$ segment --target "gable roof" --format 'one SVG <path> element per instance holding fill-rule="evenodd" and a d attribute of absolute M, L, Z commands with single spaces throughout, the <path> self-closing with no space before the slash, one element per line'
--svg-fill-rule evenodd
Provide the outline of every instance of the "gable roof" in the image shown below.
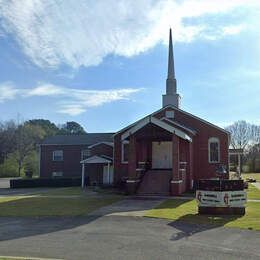
<path fill-rule="evenodd" d="M 84 160 L 80 161 L 80 163 L 89 164 L 96 164 L 111 163 L 113 160 L 111 158 L 103 156 L 103 155 L 98 156 L 96 155 L 93 156 L 88 158 Z"/>
<path fill-rule="evenodd" d="M 144 127 L 145 126 L 149 124 L 153 124 L 158 126 L 163 129 L 164 129 L 169 132 L 175 134 L 181 138 L 190 142 L 192 142 L 192 138 L 186 134 L 186 133 L 181 130 L 176 128 L 168 123 L 154 117 L 150 116 L 148 116 L 141 120 L 123 133 L 121 137 L 121 140 L 123 140 L 127 138 L 132 134 L 133 134 Z"/>
<path fill-rule="evenodd" d="M 101 141 L 103 142 L 99 142 L 89 146 L 88 148 L 92 148 L 100 145 L 106 145 L 112 147 L 114 147 L 114 143 L 112 142 L 107 142 Z"/>
<path fill-rule="evenodd" d="M 176 126 L 183 129 L 184 130 L 192 134 L 192 135 L 196 135 L 196 131 L 193 129 L 177 122 L 175 120 L 164 117 L 159 120 L 166 121 L 168 124 Z"/>
<path fill-rule="evenodd" d="M 167 108 L 170 108 L 174 110 L 178 111 L 191 117 L 197 120 L 202 122 L 203 123 L 215 128 L 229 135 L 230 135 L 230 132 L 229 132 L 224 129 L 209 122 L 205 120 L 187 112 L 176 107 L 172 105 L 168 105 L 154 112 L 149 115 L 146 116 L 129 125 L 115 133 L 114 135 L 116 135 L 125 131 L 130 128 L 136 124 L 137 124 L 144 119 L 148 117 L 153 116 L 158 113 Z"/>
<path fill-rule="evenodd" d="M 41 144 L 39 145 L 87 145 L 89 146 L 97 143 L 104 142 L 113 142 L 113 133 L 86 133 L 88 134 L 78 135 L 58 135 L 45 138 Z"/>

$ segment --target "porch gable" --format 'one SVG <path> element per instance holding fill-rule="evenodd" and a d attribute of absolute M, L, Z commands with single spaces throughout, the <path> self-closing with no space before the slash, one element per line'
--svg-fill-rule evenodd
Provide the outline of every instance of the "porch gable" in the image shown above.
<path fill-rule="evenodd" d="M 141 120 L 136 124 L 130 128 L 124 133 L 122 134 L 121 139 L 122 141 L 129 137 L 129 136 L 133 134 L 144 127 L 145 126 L 151 123 L 171 133 L 176 135 L 181 138 L 190 142 L 192 142 L 192 138 L 182 131 L 164 121 L 162 121 L 152 116 L 148 116 Z"/>

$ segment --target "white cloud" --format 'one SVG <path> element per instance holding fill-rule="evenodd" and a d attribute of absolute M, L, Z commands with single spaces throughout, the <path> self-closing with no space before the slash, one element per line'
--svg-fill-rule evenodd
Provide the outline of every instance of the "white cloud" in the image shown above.
<path fill-rule="evenodd" d="M 237 25 L 232 25 L 223 27 L 222 31 L 223 33 L 223 35 L 233 35 L 238 34 L 244 30 L 246 29 L 246 25 L 244 24 L 241 24 Z"/>
<path fill-rule="evenodd" d="M 194 19 L 209 16 L 214 17 L 218 15 L 230 14 L 234 11 L 240 11 L 244 8 L 252 10 L 260 7 L 260 2 L 256 0 L 185 0 L 181 1 L 167 0 L 140 0 L 136 1 L 128 0 L 108 0 L 104 1 L 84 0 L 69 0 L 63 1 L 47 0 L 26 0 L 20 1 L 0 0 L 0 17 L 3 27 L 7 33 L 13 34 L 27 56 L 36 64 L 42 67 L 57 67 L 62 64 L 66 64 L 74 68 L 99 64 L 106 55 L 111 54 L 130 56 L 138 54 L 154 46 L 161 41 L 167 43 L 168 28 L 172 26 L 175 41 L 189 42 L 200 38 L 213 40 L 228 35 L 240 33 L 242 30 L 237 27 L 236 23 L 228 22 L 224 25 L 210 24 L 205 20 L 198 24 L 187 24 L 185 19 Z M 222 26 L 224 30 L 220 33 Z"/>
<path fill-rule="evenodd" d="M 11 83 L 4 83 L 6 84 L 1 84 L 0 87 L 0 103 L 2 103 L 8 100 L 12 100 L 12 99 L 16 98 L 17 95 L 19 90 L 15 89 Z"/>
<path fill-rule="evenodd" d="M 25 98 L 41 96 L 46 96 L 50 97 L 55 98 L 57 105 L 57 112 L 60 113 L 68 114 L 73 116 L 78 115 L 86 111 L 88 108 L 100 106 L 109 103 L 121 100 L 131 100 L 131 96 L 136 93 L 143 89 L 129 88 L 118 89 L 102 90 L 86 90 L 70 88 L 67 88 L 50 84 L 43 84 L 33 88 L 29 89 L 25 88 L 23 89 L 19 88 L 15 88 L 11 83 L 6 83 L 1 85 L 0 86 L 0 103 L 13 99 L 18 98 Z"/>
<path fill-rule="evenodd" d="M 48 84 L 44 84 L 39 86 L 38 86 L 32 89 L 26 90 L 23 91 L 25 96 L 54 96 L 59 94 L 63 94 L 65 90 L 60 87 L 54 85 Z"/>

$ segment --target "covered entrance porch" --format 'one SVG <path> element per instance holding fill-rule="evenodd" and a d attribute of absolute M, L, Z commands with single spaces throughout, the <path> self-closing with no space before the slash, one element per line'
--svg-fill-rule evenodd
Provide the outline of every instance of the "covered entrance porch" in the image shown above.
<path fill-rule="evenodd" d="M 91 185 L 112 185 L 114 176 L 113 171 L 113 159 L 106 156 L 100 156 L 94 155 L 80 162 L 82 166 L 81 185 L 83 189 L 87 184 L 87 182 Z"/>
<path fill-rule="evenodd" d="M 179 195 L 183 192 L 191 188 L 192 182 L 192 137 L 181 129 L 173 125 L 173 123 L 163 121 L 153 117 L 148 117 L 145 122 L 141 122 L 127 131 L 121 136 L 122 142 L 128 142 L 129 144 L 127 189 L 129 193 L 150 194 Z"/>

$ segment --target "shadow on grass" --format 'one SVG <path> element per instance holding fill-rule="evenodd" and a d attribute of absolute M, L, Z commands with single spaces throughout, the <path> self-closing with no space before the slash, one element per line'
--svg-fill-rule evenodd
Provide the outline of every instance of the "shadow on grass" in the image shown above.
<path fill-rule="evenodd" d="M 154 209 L 149 212 L 148 217 L 154 217 L 159 218 L 172 219 L 173 221 L 167 224 L 172 227 L 173 227 L 179 231 L 172 236 L 171 240 L 178 240 L 183 238 L 187 238 L 197 233 L 201 232 L 218 227 L 220 227 L 241 217 L 240 215 L 199 215 L 198 213 L 197 204 L 195 200 L 171 199 L 169 199 L 158 206 Z"/>
<path fill-rule="evenodd" d="M 175 228 L 175 229 L 179 230 L 179 232 L 171 237 L 171 240 L 178 240 L 183 238 L 187 238 L 197 233 L 212 229 L 223 226 L 226 224 L 239 218 L 241 216 L 219 216 L 207 215 L 191 214 L 187 214 L 168 224 L 170 226 Z"/>
<path fill-rule="evenodd" d="M 101 217 L 115 213 L 148 210 L 154 206 L 154 203 L 158 203 L 158 201 L 153 199 L 149 201 L 142 201 L 115 195 L 114 197 L 108 196 L 104 196 L 101 198 L 86 197 L 76 198 L 68 198 L 26 197 L 16 199 L 11 197 L 5 199 L 9 200 L 0 203 L 0 241 L 16 239 L 24 237 L 47 234 L 54 232 L 62 231 L 86 225 L 96 220 Z"/>
<path fill-rule="evenodd" d="M 90 213 L 100 208 L 111 204 L 121 199 L 118 195 L 113 197 L 109 196 L 108 198 L 99 199 L 95 198 L 70 198 L 66 199 L 62 198 L 55 198 L 33 197 L 13 199 L 14 198 L 6 198 L 7 201 L 0 202 L 0 241 L 10 240 L 18 238 L 43 234 L 74 228 L 83 225 L 85 225 L 93 221 L 102 216 L 103 215 L 87 215 Z"/>

